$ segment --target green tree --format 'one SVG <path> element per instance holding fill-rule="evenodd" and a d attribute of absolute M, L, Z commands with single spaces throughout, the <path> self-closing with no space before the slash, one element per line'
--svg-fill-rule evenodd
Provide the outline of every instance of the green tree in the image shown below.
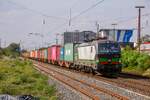
<path fill-rule="evenodd" d="M 14 57 L 19 56 L 20 50 L 20 45 L 16 43 L 11 43 L 8 47 L 4 48 L 4 55 Z"/>

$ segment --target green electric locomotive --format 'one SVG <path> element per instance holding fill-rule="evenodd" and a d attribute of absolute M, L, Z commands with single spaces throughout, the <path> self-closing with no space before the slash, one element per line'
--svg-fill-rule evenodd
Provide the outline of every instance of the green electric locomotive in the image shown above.
<path fill-rule="evenodd" d="M 75 52 L 74 53 L 75 58 L 74 61 L 74 67 L 76 67 L 83 70 L 88 71 L 88 72 L 91 71 L 94 73 L 96 72 L 100 73 L 104 75 L 112 76 L 116 76 L 117 74 L 121 72 L 121 63 L 120 59 L 121 55 L 121 50 L 119 44 L 117 42 L 109 41 L 96 41 L 92 42 L 79 44 L 76 45 L 74 49 Z"/>

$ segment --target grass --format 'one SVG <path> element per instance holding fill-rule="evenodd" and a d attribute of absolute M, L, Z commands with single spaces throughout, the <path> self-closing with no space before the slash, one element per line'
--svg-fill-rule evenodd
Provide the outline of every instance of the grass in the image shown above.
<path fill-rule="evenodd" d="M 8 60 L 0 59 L 0 94 L 4 94 L 15 95 L 30 95 L 41 98 L 39 99 L 42 100 L 55 100 L 58 98 L 54 95 L 56 95 L 56 90 L 54 84 L 53 86 L 49 86 L 48 83 L 48 77 L 39 73 L 39 72 L 34 69 L 32 63 L 29 61 L 22 61 L 18 59 L 12 59 Z"/>
<path fill-rule="evenodd" d="M 144 76 L 149 77 L 150 77 L 150 68 L 146 70 L 143 70 L 139 68 L 129 67 L 125 68 L 123 68 L 122 71 L 125 72 L 131 73 Z"/>

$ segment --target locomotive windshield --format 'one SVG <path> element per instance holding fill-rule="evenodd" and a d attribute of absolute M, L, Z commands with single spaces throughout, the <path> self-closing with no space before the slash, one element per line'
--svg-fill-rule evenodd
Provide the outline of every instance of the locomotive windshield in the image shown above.
<path fill-rule="evenodd" d="M 99 53 L 119 53 L 120 51 L 120 47 L 118 43 L 99 43 L 98 48 Z"/>

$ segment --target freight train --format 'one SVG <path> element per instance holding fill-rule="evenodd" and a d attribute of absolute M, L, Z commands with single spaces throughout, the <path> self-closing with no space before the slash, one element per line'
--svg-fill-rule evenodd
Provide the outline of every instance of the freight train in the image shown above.
<path fill-rule="evenodd" d="M 26 57 L 28 57 L 32 59 L 44 62 L 61 66 L 77 70 L 88 72 L 90 72 L 94 74 L 97 73 L 101 73 L 102 75 L 109 76 L 117 77 L 117 74 L 121 72 L 121 62 L 120 60 L 121 56 L 121 52 L 119 44 L 116 42 L 106 40 L 106 41 L 97 40 L 97 41 L 88 42 L 84 43 L 68 43 L 63 46 L 59 45 L 53 45 L 49 47 L 45 48 L 41 48 L 36 50 L 33 50 L 27 53 L 23 54 Z"/>

